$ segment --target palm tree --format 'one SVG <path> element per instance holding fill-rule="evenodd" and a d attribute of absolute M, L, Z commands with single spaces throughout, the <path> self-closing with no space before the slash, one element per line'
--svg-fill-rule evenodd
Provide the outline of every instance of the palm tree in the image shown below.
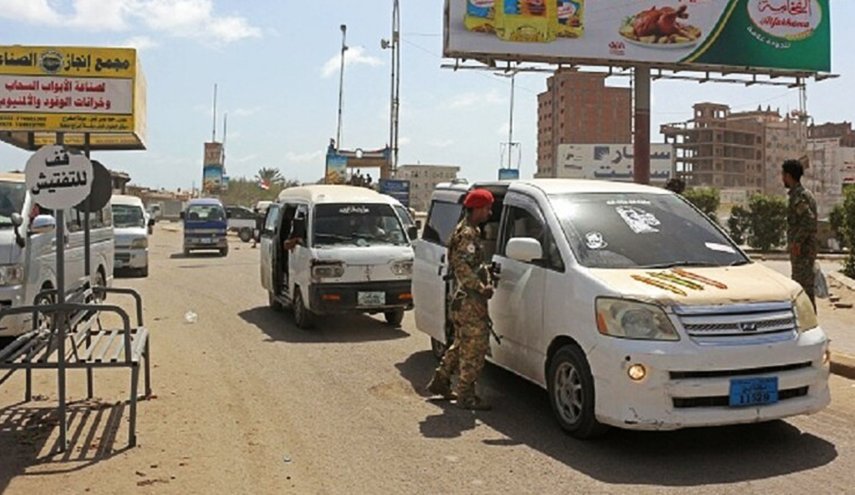
<path fill-rule="evenodd" d="M 282 184 L 285 180 L 278 168 L 274 168 L 262 167 L 257 173 L 255 178 L 258 182 L 270 185 L 278 184 Z"/>

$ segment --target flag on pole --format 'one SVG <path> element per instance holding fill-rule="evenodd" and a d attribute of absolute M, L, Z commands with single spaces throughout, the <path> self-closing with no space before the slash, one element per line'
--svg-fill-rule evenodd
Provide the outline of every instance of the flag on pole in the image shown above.
<path fill-rule="evenodd" d="M 258 185 L 258 187 L 264 190 L 268 190 L 270 186 L 268 182 L 263 180 L 259 180 Z"/>

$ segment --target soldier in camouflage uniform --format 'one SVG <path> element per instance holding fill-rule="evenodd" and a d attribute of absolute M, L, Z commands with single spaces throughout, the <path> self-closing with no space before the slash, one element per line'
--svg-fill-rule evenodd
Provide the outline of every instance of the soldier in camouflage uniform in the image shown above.
<path fill-rule="evenodd" d="M 491 406 L 475 394 L 475 383 L 483 367 L 489 346 L 490 329 L 487 303 L 493 292 L 489 278 L 482 275 L 489 272 L 485 266 L 479 225 L 489 219 L 493 200 L 492 194 L 484 189 L 477 189 L 470 192 L 463 202 L 467 211 L 465 217 L 457 226 L 449 242 L 448 253 L 450 272 L 454 278 L 456 290 L 451 301 L 451 318 L 454 330 L 454 341 L 448 349 L 427 388 L 431 393 L 451 399 L 456 398 L 451 389 L 451 377 L 456 371 L 459 375 L 456 390 L 457 406 L 464 409 L 479 410 L 488 410 Z"/>
<path fill-rule="evenodd" d="M 800 180 L 804 172 L 804 165 L 799 160 L 786 160 L 782 167 L 782 177 L 784 184 L 789 190 L 789 202 L 787 220 L 787 238 L 791 264 L 792 279 L 800 284 L 816 310 L 815 295 L 815 280 L 814 265 L 817 254 L 817 209 L 816 202 L 812 194 L 801 185 Z"/>

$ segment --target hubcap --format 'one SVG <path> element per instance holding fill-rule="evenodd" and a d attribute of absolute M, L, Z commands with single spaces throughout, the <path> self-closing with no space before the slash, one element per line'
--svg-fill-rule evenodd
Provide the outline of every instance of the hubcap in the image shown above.
<path fill-rule="evenodd" d="M 573 424 L 579 420 L 582 413 L 583 403 L 581 376 L 575 366 L 566 362 L 561 364 L 555 372 L 554 389 L 553 394 L 558 411 L 564 421 L 568 423 Z"/>

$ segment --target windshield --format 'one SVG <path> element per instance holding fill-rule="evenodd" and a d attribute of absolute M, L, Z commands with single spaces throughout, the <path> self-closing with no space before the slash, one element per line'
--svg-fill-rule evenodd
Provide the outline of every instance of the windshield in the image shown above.
<path fill-rule="evenodd" d="M 187 209 L 186 219 L 189 221 L 226 221 L 226 216 L 222 207 L 218 205 L 192 205 Z"/>
<path fill-rule="evenodd" d="M 406 237 L 399 220 L 391 206 L 386 204 L 325 204 L 316 206 L 314 211 L 313 246 L 320 247 L 339 245 L 352 245 L 363 246 L 388 244 L 399 245 L 407 244 Z"/>
<path fill-rule="evenodd" d="M 24 201 L 26 190 L 26 184 L 18 182 L 0 182 L 0 227 L 8 227 L 12 226 L 11 217 L 12 213 L 21 213 Z"/>
<path fill-rule="evenodd" d="M 749 262 L 713 224 L 677 195 L 651 194 L 588 193 L 551 196 L 551 202 L 577 259 L 584 266 L 592 268 L 661 268 L 677 266 L 730 266 Z"/>
<path fill-rule="evenodd" d="M 144 215 L 142 209 L 138 206 L 130 205 L 112 204 L 113 224 L 115 228 L 142 227 L 146 227 Z"/>

